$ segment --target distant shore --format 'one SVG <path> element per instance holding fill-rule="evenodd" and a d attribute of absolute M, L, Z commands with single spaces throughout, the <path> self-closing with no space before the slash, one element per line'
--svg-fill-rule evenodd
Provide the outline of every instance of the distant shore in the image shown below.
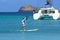
<path fill-rule="evenodd" d="M 25 5 L 21 7 L 20 8 L 18 11 L 28 11 L 39 10 L 41 8 L 34 7 L 31 5 Z"/>

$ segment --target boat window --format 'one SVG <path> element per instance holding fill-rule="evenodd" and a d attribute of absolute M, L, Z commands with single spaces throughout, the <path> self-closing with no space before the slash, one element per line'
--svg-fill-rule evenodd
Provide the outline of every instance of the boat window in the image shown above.
<path fill-rule="evenodd" d="M 47 10 L 42 10 L 42 12 L 40 13 L 47 14 Z"/>
<path fill-rule="evenodd" d="M 48 13 L 55 13 L 55 11 L 51 11 Z"/>

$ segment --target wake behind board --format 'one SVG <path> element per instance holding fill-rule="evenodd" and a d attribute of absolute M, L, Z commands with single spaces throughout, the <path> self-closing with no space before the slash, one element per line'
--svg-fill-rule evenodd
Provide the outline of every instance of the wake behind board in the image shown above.
<path fill-rule="evenodd" d="M 38 31 L 38 29 L 32 29 L 28 30 L 16 30 L 21 32 L 22 31 L 26 32 L 24 31 Z"/>

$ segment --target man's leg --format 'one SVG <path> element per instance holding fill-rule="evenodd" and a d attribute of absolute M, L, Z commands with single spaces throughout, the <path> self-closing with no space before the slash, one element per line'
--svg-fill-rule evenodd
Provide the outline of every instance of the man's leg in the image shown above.
<path fill-rule="evenodd" d="M 24 31 L 26 31 L 26 26 L 24 26 Z"/>
<path fill-rule="evenodd" d="M 26 29 L 26 23 L 25 25 L 24 20 L 22 20 L 22 24 L 24 32 Z"/>
<path fill-rule="evenodd" d="M 25 32 L 26 30 L 26 25 L 27 24 L 23 23 L 23 28 Z"/>

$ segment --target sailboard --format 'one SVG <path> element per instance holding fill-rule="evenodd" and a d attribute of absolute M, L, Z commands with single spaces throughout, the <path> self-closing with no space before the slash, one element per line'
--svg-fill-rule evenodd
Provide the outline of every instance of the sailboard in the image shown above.
<path fill-rule="evenodd" d="M 28 31 L 38 31 L 38 29 L 31 29 L 27 30 L 16 30 L 19 31 L 25 31 L 23 32 Z"/>

